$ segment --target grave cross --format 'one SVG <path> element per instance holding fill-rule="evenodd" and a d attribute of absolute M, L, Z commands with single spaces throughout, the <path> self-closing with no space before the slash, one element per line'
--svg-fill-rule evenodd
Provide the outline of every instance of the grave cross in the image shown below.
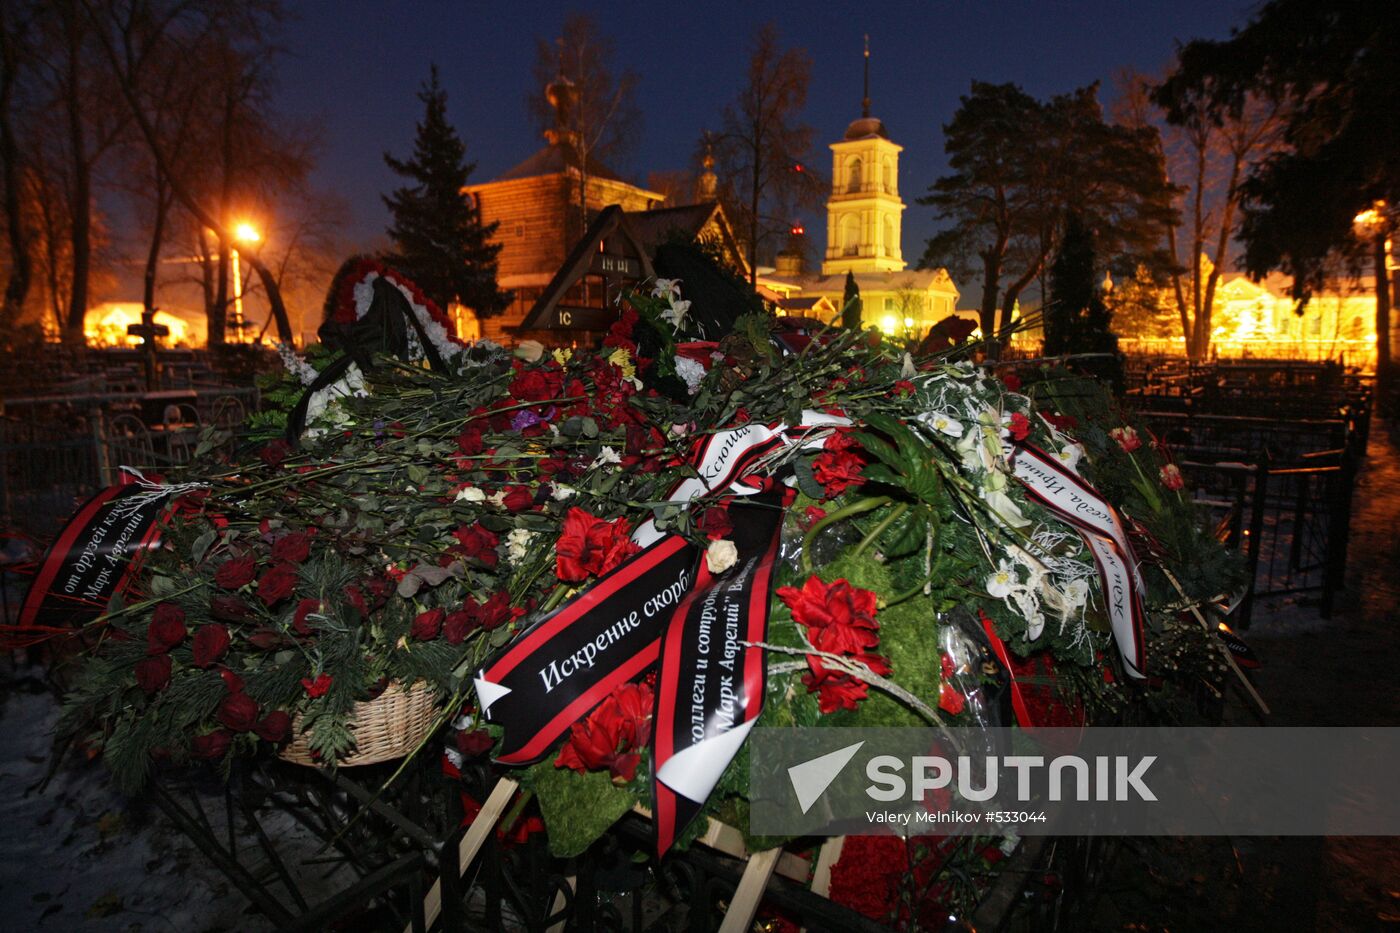
<path fill-rule="evenodd" d="M 155 308 L 143 309 L 141 323 L 127 326 L 127 335 L 141 337 L 146 381 L 148 390 L 154 390 L 158 388 L 156 349 L 157 350 L 156 338 L 169 335 L 169 329 L 166 325 L 154 323 Z"/>

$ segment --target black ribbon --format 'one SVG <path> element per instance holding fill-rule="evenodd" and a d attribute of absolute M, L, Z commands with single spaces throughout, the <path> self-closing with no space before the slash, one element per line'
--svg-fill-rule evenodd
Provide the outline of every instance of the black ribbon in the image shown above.
<path fill-rule="evenodd" d="M 447 367 L 409 301 L 398 288 L 381 274 L 373 280 L 373 299 L 365 315 L 349 324 L 326 320 L 317 331 L 321 342 L 340 351 L 340 355 L 325 368 L 307 388 L 288 416 L 285 439 L 295 449 L 304 431 L 307 412 L 312 397 L 341 379 L 352 364 L 367 372 L 373 369 L 375 356 L 381 354 L 409 360 L 409 326 L 413 329 L 433 372 L 446 373 Z"/>

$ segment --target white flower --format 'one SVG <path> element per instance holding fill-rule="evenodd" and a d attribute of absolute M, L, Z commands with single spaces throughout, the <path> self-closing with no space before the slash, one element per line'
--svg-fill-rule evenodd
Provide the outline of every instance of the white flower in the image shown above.
<path fill-rule="evenodd" d="M 1065 443 L 1055 455 L 1059 462 L 1070 470 L 1075 471 L 1080 460 L 1084 453 L 1084 449 L 1081 445 L 1074 443 Z"/>
<path fill-rule="evenodd" d="M 655 280 L 652 292 L 652 297 L 664 298 L 673 303 L 680 295 L 680 287 L 681 280 L 677 279 L 667 279 L 659 278 Z"/>
<path fill-rule="evenodd" d="M 498 507 L 503 507 L 506 494 L 506 490 L 499 490 L 487 498 L 489 502 Z"/>
<path fill-rule="evenodd" d="M 1039 637 L 1046 623 L 1034 593 L 1027 587 L 1022 586 L 1013 589 L 1009 596 L 1016 605 L 1027 625 L 1027 638 L 1032 641 Z"/>
<path fill-rule="evenodd" d="M 318 376 L 319 372 L 297 353 L 292 345 L 285 343 L 277 343 L 277 349 L 285 369 L 299 380 L 302 385 L 309 386 Z"/>
<path fill-rule="evenodd" d="M 508 556 L 511 561 L 518 562 L 523 561 L 529 552 L 529 544 L 534 535 L 532 531 L 522 528 L 517 528 L 510 531 L 507 537 Z"/>
<path fill-rule="evenodd" d="M 690 394 L 696 394 L 706 373 L 704 366 L 698 362 L 682 356 L 678 356 L 675 361 L 677 374 L 686 384 Z"/>
<path fill-rule="evenodd" d="M 1006 598 L 1018 584 L 1014 568 L 1010 562 L 1003 560 L 999 562 L 998 569 L 988 576 L 985 584 L 988 594 L 995 598 Z"/>
<path fill-rule="evenodd" d="M 520 359 L 531 363 L 539 361 L 542 357 L 544 353 L 544 347 L 540 342 L 533 340 L 525 340 L 517 344 L 514 350 L 514 355 Z"/>
<path fill-rule="evenodd" d="M 1086 604 L 1089 592 L 1088 583 L 1082 579 L 1075 579 L 1066 585 L 1062 592 L 1065 604 L 1065 614 L 1067 615 L 1082 607 Z"/>
<path fill-rule="evenodd" d="M 672 301 L 669 308 L 664 311 L 660 314 L 661 319 L 672 325 L 675 329 L 679 330 L 691 304 L 690 300 Z"/>
<path fill-rule="evenodd" d="M 964 426 L 957 420 L 942 412 L 932 412 L 919 416 L 919 420 L 933 429 L 952 437 L 959 438 L 964 434 Z"/>
<path fill-rule="evenodd" d="M 557 482 L 552 485 L 551 496 L 556 501 L 563 501 L 576 494 L 577 490 L 573 487 Z"/>
<path fill-rule="evenodd" d="M 609 446 L 603 446 L 598 455 L 592 462 L 589 468 L 592 469 L 602 466 L 612 464 L 620 464 L 621 458 L 617 451 Z"/>
<path fill-rule="evenodd" d="M 710 542 L 706 551 L 706 562 L 710 573 L 718 575 L 723 573 L 737 562 L 738 554 L 737 547 L 732 540 L 719 539 Z"/>
<path fill-rule="evenodd" d="M 455 496 L 454 501 L 465 501 L 475 503 L 483 502 L 486 498 L 485 493 L 479 487 L 469 486 L 459 491 Z"/>

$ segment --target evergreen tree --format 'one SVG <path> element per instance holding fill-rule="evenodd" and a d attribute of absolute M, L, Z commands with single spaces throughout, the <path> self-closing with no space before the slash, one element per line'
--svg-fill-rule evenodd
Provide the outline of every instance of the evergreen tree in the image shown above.
<path fill-rule="evenodd" d="M 1066 354 L 1099 353 L 1117 354 L 1117 338 L 1110 330 L 1111 316 L 1097 278 L 1095 241 L 1093 233 L 1076 214 L 1070 213 L 1066 219 L 1064 236 L 1050 273 L 1050 298 L 1044 312 L 1044 351 L 1047 356 Z M 1117 367 L 1094 364 L 1087 368 L 1097 375 L 1113 379 Z"/>
<path fill-rule="evenodd" d="M 393 172 L 411 181 L 384 198 L 393 218 L 388 231 L 396 249 L 385 259 L 412 279 L 430 298 L 444 308 L 454 300 L 472 309 L 480 318 L 497 314 L 507 306 L 511 296 L 498 290 L 496 279 L 497 255 L 501 247 L 489 241 L 498 224 L 483 225 L 463 189 L 476 164 L 465 162 L 465 147 L 446 117 L 446 92 L 440 87 L 436 66 L 431 67 L 429 82 L 417 96 L 425 105 L 424 119 L 418 124 L 413 157 L 403 162 L 386 153 L 384 159 Z"/>
<path fill-rule="evenodd" d="M 863 305 L 858 284 L 855 279 L 852 271 L 848 270 L 847 278 L 845 283 L 842 306 L 842 327 L 853 330 L 859 330 L 863 328 Z"/>

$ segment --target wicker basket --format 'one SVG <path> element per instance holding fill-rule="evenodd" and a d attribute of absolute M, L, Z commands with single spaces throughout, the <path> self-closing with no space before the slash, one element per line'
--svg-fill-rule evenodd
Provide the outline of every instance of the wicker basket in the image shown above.
<path fill-rule="evenodd" d="M 349 725 L 355 739 L 355 749 L 336 763 L 340 767 L 371 764 L 400 758 L 413 751 L 428 733 L 437 712 L 434 693 L 426 683 L 418 681 L 406 691 L 399 682 L 392 683 L 375 699 L 356 703 Z M 310 736 L 302 731 L 303 717 L 299 714 L 294 719 L 292 728 L 293 740 L 278 754 L 282 759 L 295 764 L 318 767 L 324 763 L 313 758 L 309 742 Z"/>

